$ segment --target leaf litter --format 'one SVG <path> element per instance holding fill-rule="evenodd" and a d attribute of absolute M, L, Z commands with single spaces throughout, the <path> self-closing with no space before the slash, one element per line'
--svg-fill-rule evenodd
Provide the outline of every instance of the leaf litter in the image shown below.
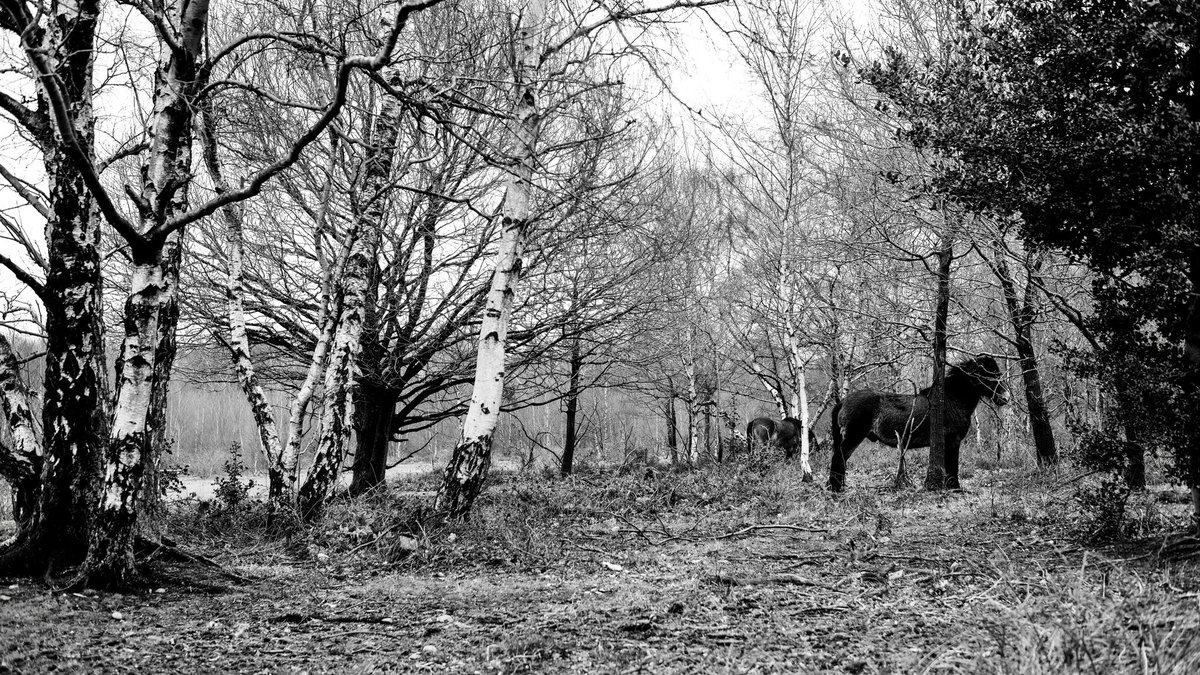
<path fill-rule="evenodd" d="M 598 474 L 573 482 L 526 476 L 498 478 L 469 523 L 435 533 L 391 529 L 409 542 L 313 542 L 323 558 L 294 541 L 264 545 L 263 539 L 187 542 L 249 581 L 235 584 L 218 574 L 140 594 L 66 594 L 30 584 L 8 587 L 0 607 L 0 671 L 275 672 L 581 672 L 853 672 L 1195 672 L 1200 665 L 1200 579 L 1194 558 L 1168 559 L 1155 553 L 1189 549 L 1162 539 L 1106 549 L 1074 540 L 1056 495 L 1020 476 L 998 477 L 972 492 L 944 495 L 874 489 L 888 476 L 863 473 L 858 487 L 840 499 L 799 480 L 798 471 L 784 467 L 717 467 L 690 474 L 661 473 L 653 480 Z M 402 512 L 394 501 L 373 508 Z"/>

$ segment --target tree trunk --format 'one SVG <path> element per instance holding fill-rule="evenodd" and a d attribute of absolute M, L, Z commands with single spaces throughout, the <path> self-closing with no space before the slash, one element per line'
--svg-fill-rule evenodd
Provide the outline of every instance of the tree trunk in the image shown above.
<path fill-rule="evenodd" d="M 268 500 L 273 509 L 289 509 L 293 506 L 295 487 L 295 475 L 289 475 L 282 463 L 284 452 L 272 410 L 260 381 L 251 356 L 244 306 L 244 255 L 243 214 L 240 206 L 231 204 L 221 209 L 226 226 L 227 283 L 226 292 L 230 332 L 228 346 L 235 373 L 250 406 L 258 433 L 262 452 L 267 461 L 268 479 Z M 214 191 L 219 195 L 229 192 L 230 188 L 222 173 L 217 152 L 216 128 L 209 109 L 205 108 L 202 112 L 197 130 L 202 143 L 203 159 L 213 184 Z"/>
<path fill-rule="evenodd" d="M 377 385 L 379 363 L 383 346 L 378 344 L 377 298 L 380 242 L 388 207 L 386 193 L 392 180 L 400 125 L 401 108 L 395 98 L 384 94 L 372 135 L 372 150 L 367 156 L 363 182 L 363 193 L 372 197 L 359 219 L 358 237 L 352 244 L 340 282 L 342 286 L 342 305 L 325 372 L 325 406 L 317 452 L 307 477 L 299 492 L 299 504 L 302 517 L 311 520 L 319 515 L 335 483 L 345 457 L 355 419 L 354 404 L 363 378 Z M 360 357 L 364 344 L 364 334 L 370 346 L 370 363 Z M 366 365 L 373 369 L 364 373 L 359 367 Z M 394 80 L 395 72 L 388 72 L 387 79 Z M 375 434 L 363 433 L 373 440 Z"/>
<path fill-rule="evenodd" d="M 0 408 L 8 427 L 12 444 L 0 446 L 0 474 L 10 485 L 12 494 L 13 518 L 18 530 L 17 538 L 32 525 L 37 511 L 37 502 L 43 465 L 43 450 L 41 440 L 37 434 L 30 397 L 20 376 L 19 364 L 7 338 L 0 333 Z"/>
<path fill-rule="evenodd" d="M 576 419 L 578 407 L 578 397 L 581 371 L 582 367 L 582 357 L 578 341 L 573 341 L 569 359 L 569 382 L 566 400 L 566 423 L 563 450 L 561 464 L 561 475 L 566 476 L 572 473 L 576 446 Z"/>
<path fill-rule="evenodd" d="M 708 458 L 713 457 L 712 450 L 712 426 L 711 422 L 712 418 L 711 410 L 710 406 L 705 405 L 703 419 L 704 441 L 704 456 Z"/>
<path fill-rule="evenodd" d="M 948 315 L 950 288 L 950 275 L 953 258 L 953 239 L 949 229 L 944 235 L 938 254 L 936 307 L 934 322 L 933 359 L 933 383 L 930 395 L 930 443 L 925 485 L 926 490 L 940 490 L 950 487 L 957 487 L 957 448 L 947 447 L 955 444 L 946 436 L 945 413 L 945 387 Z"/>
<path fill-rule="evenodd" d="M 354 394 L 354 427 L 357 439 L 349 491 L 350 495 L 359 495 L 384 484 L 398 393 L 390 392 L 384 381 L 384 365 L 387 349 L 383 341 L 379 302 L 379 287 L 381 272 L 378 250 L 368 258 L 371 266 L 363 299 L 363 324 L 360 340 L 360 352 L 356 358 L 358 374 Z M 382 233 L 384 213 L 381 209 L 372 213 L 373 221 L 365 223 L 366 227 L 375 227 Z M 383 122 L 395 125 L 395 118 L 385 118 Z"/>
<path fill-rule="evenodd" d="M 1189 258 L 1189 276 L 1191 296 L 1186 323 L 1185 344 L 1185 356 L 1191 368 L 1187 381 L 1189 392 L 1196 407 L 1192 419 L 1200 419 L 1200 248 L 1193 250 Z M 1187 481 L 1191 490 L 1193 502 L 1193 527 L 1200 531 L 1200 431 L 1193 430 L 1188 436 L 1188 470 Z"/>
<path fill-rule="evenodd" d="M 666 424 L 666 442 L 670 455 L 672 465 L 678 464 L 678 431 L 675 406 L 674 403 L 675 399 L 673 395 L 667 397 L 664 403 L 664 417 Z"/>
<path fill-rule="evenodd" d="M 350 495 L 361 495 L 384 484 L 399 392 L 390 388 L 360 381 L 354 412 L 357 441 L 349 491 Z"/>
<path fill-rule="evenodd" d="M 805 371 L 801 368 L 798 375 L 799 405 L 800 419 L 802 424 L 801 437 L 800 461 L 802 470 L 802 482 L 813 482 L 813 475 L 810 463 L 810 455 L 811 449 L 810 438 L 812 434 L 809 416 L 809 409 L 807 393 L 807 383 Z"/>
<path fill-rule="evenodd" d="M 50 182 L 49 213 L 46 228 L 48 270 L 44 284 L 47 340 L 42 409 L 43 466 L 36 495 L 28 495 L 29 487 L 21 488 L 24 514 L 18 535 L 0 549 L 0 574 L 25 575 L 51 572 L 58 566 L 79 563 L 86 555 L 90 528 L 102 490 L 104 449 L 109 435 L 108 370 L 105 362 L 101 262 L 98 248 L 101 220 L 94 212 L 92 198 L 70 154 L 49 136 L 42 140 L 46 173 Z M 92 106 L 94 42 L 99 10 L 96 0 L 83 0 L 77 3 L 55 3 L 43 34 L 78 139 L 85 152 L 92 153 L 94 122 Z M 48 107 L 43 98 L 38 109 Z"/>
<path fill-rule="evenodd" d="M 493 274 L 480 329 L 480 338 L 471 400 L 463 428 L 463 435 L 448 464 L 435 503 L 435 509 L 451 519 L 465 519 L 482 488 L 489 466 L 494 433 L 502 406 L 507 331 L 514 298 L 520 278 L 525 231 L 532 226 L 531 218 L 532 182 L 537 156 L 536 143 L 541 120 L 535 76 L 541 58 L 534 32 L 545 21 L 546 0 L 533 0 L 526 7 L 521 19 L 517 47 L 519 56 L 514 81 L 514 111 L 517 163 L 509 172 L 506 194 L 498 217 L 501 235 Z"/>
<path fill-rule="evenodd" d="M 376 252 L 379 233 L 378 227 L 364 227 L 358 240 L 354 242 L 350 256 L 347 261 L 343 278 L 343 303 L 336 333 L 333 338 L 325 372 L 324 387 L 326 403 L 321 422 L 318 449 L 306 478 L 298 493 L 298 503 L 301 516 L 307 520 L 314 519 L 320 515 L 336 481 L 345 457 L 353 424 L 355 367 L 361 345 L 364 302 L 372 258 Z"/>
<path fill-rule="evenodd" d="M 290 483 L 294 492 L 297 479 L 298 461 L 302 446 L 309 405 L 316 389 L 316 385 L 328 363 L 328 348 L 332 341 L 341 312 L 340 306 L 333 306 L 332 292 L 326 289 L 322 291 L 320 316 L 317 323 L 320 333 L 304 379 L 293 400 L 289 411 L 288 432 L 288 440 L 283 449 L 279 464 L 279 471 L 282 476 L 269 479 L 275 484 L 286 485 Z M 335 277 L 331 274 L 325 277 L 330 284 Z M 273 502 L 283 496 L 271 498 Z"/>
<path fill-rule="evenodd" d="M 124 317 L 125 335 L 119 367 L 120 379 L 107 457 L 104 494 L 89 541 L 88 557 L 79 576 L 89 584 L 122 587 L 141 581 L 134 563 L 133 545 L 137 532 L 140 503 L 147 493 L 156 500 L 158 458 L 165 446 L 167 390 L 175 355 L 175 334 L 179 313 L 177 298 L 183 231 L 179 228 L 162 239 L 130 242 L 133 266 Z M 198 84 L 197 73 L 208 16 L 208 0 L 193 0 L 168 7 L 180 30 L 178 48 L 165 53 L 156 74 L 154 105 L 149 148 L 143 168 L 143 184 L 140 197 L 143 226 L 157 227 L 187 209 L 192 167 L 193 113 Z"/>
<path fill-rule="evenodd" d="M 687 446 L 689 466 L 695 467 L 699 464 L 700 446 L 698 417 L 699 409 L 699 395 L 694 354 L 689 348 L 689 359 L 686 369 L 688 381 L 688 442 Z M 694 342 L 694 335 L 689 334 L 689 345 Z"/>
<path fill-rule="evenodd" d="M 1008 268 L 1002 243 L 998 240 L 993 243 L 994 257 L 991 268 L 1000 281 L 1014 335 L 1013 342 L 1017 351 L 1021 366 L 1030 424 L 1039 466 L 1048 466 L 1056 464 L 1058 460 L 1057 449 L 1040 374 L 1039 366 L 1034 347 L 1032 328 L 1035 317 L 1035 285 L 1032 279 L 1041 264 L 1040 258 L 1027 257 L 1026 263 L 1029 273 L 1023 299 L 1019 298 L 1013 277 Z"/>
<path fill-rule="evenodd" d="M 147 423 L 150 436 L 143 471 L 143 516 L 139 518 L 143 529 L 149 530 L 155 538 L 160 536 L 165 515 L 161 490 L 161 467 L 163 454 L 169 451 L 172 440 L 167 437 L 167 413 L 169 386 L 177 350 L 176 334 L 180 312 L 178 298 L 180 271 L 182 260 L 182 242 L 185 232 L 181 229 L 172 234 L 165 243 L 161 256 L 163 288 L 162 293 L 163 298 L 158 321 L 158 341 L 155 351 L 154 375 L 151 401 Z M 186 188 L 181 188 L 176 195 L 185 202 L 177 205 L 178 213 L 186 209 Z"/>
<path fill-rule="evenodd" d="M 136 532 L 139 501 L 143 493 L 142 480 L 151 443 L 149 424 L 155 399 L 156 349 L 160 336 L 159 317 L 167 299 L 161 260 L 137 260 L 131 275 L 131 286 L 125 309 L 125 341 L 123 346 L 119 386 L 107 456 L 103 499 L 96 514 L 95 524 L 91 531 L 89 550 L 82 572 L 89 584 L 116 587 L 130 586 L 141 579 L 134 562 L 133 546 Z"/>

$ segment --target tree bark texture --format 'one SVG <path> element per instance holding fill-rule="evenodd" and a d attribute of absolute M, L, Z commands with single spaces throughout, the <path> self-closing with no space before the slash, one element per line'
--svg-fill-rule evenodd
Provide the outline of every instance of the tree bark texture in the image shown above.
<path fill-rule="evenodd" d="M 382 371 L 387 350 L 380 321 L 379 288 L 381 271 L 378 248 L 370 258 L 371 266 L 363 300 L 363 327 L 360 340 L 361 346 L 357 359 L 354 413 L 353 417 L 356 436 L 356 445 L 349 492 L 353 495 L 362 494 L 385 483 L 386 466 L 392 437 L 391 430 L 398 396 L 389 391 Z M 375 227 L 382 234 L 386 213 L 383 209 L 384 196 L 380 194 L 375 198 L 379 208 L 368 208 L 369 218 L 379 219 L 364 223 L 364 227 Z M 395 126 L 397 120 L 393 117 L 380 121 Z"/>
<path fill-rule="evenodd" d="M 343 462 L 353 425 L 353 396 L 354 372 L 360 348 L 365 294 L 373 258 L 377 250 L 379 233 L 378 228 L 365 226 L 353 245 L 342 279 L 343 301 L 337 329 L 330 346 L 324 379 L 326 405 L 321 421 L 317 453 L 304 483 L 299 492 L 299 505 L 302 516 L 307 519 L 316 518 L 321 512 L 325 502 L 332 490 Z"/>
<path fill-rule="evenodd" d="M 334 280 L 339 278 L 347 258 L 343 254 L 334 265 L 327 267 L 323 272 L 324 283 L 319 301 L 321 307 L 317 323 L 319 336 L 310 359 L 305 378 L 298 389 L 290 407 L 288 423 L 288 440 L 282 451 L 279 464 L 280 471 L 283 475 L 281 483 L 290 479 L 294 483 L 297 477 L 298 465 L 308 413 L 308 409 L 323 371 L 327 368 L 329 347 L 336 331 L 341 312 L 340 301 L 335 307 L 331 286 Z M 314 244 L 320 254 L 320 243 L 322 239 L 321 223 L 314 237 Z"/>
<path fill-rule="evenodd" d="M 144 498 L 146 475 L 154 476 L 164 444 L 168 386 L 175 355 L 175 333 L 179 316 L 178 290 L 183 234 L 182 227 L 159 240 L 130 241 L 133 266 L 124 312 L 125 337 L 120 357 L 118 388 L 106 460 L 104 495 L 90 534 L 88 557 L 79 575 L 92 585 L 124 587 L 141 581 L 134 563 L 133 545 L 138 531 L 139 502 Z M 179 48 L 165 51 L 155 78 L 154 103 L 148 151 L 143 170 L 140 212 L 143 226 L 147 231 L 186 211 L 191 177 L 193 129 L 198 66 L 201 60 L 208 15 L 208 0 L 172 3 L 165 8 L 180 28 L 172 38 Z"/>
<path fill-rule="evenodd" d="M 393 177 L 401 111 L 399 103 L 394 97 L 384 94 L 371 136 L 372 147 L 366 160 L 362 192 L 371 198 L 360 217 L 357 239 L 353 243 L 340 279 L 342 304 L 336 332 L 331 343 L 325 375 L 325 410 L 322 418 L 317 453 L 299 495 L 301 514 L 308 519 L 318 516 L 332 490 L 345 457 L 355 419 L 354 406 L 361 373 L 359 369 L 365 329 L 378 340 L 378 329 L 372 327 L 375 308 L 372 301 L 377 293 L 379 248 L 388 208 L 387 189 Z"/>
<path fill-rule="evenodd" d="M 507 190 L 499 215 L 501 235 L 493 274 L 480 327 L 480 337 L 472 395 L 463 429 L 462 439 L 453 452 L 435 502 L 435 509 L 451 519 L 465 519 L 481 489 L 489 467 L 493 438 L 502 405 L 508 324 L 522 269 L 522 254 L 525 232 L 530 227 L 533 173 L 537 158 L 537 137 L 541 121 L 535 75 L 539 62 L 539 50 L 535 33 L 546 17 L 546 0 L 534 0 L 527 4 L 519 27 L 514 109 L 517 162 L 510 170 L 506 186 Z"/>
<path fill-rule="evenodd" d="M 573 341 L 568 364 L 569 371 L 568 382 L 568 390 L 566 399 L 564 444 L 561 465 L 561 475 L 565 476 L 570 475 L 573 470 L 574 459 L 576 448 L 576 432 L 580 378 L 582 370 L 582 355 L 578 341 Z"/>
<path fill-rule="evenodd" d="M 69 151 L 52 132 L 45 94 L 39 90 L 38 112 L 45 132 L 38 137 L 49 182 L 49 211 L 46 224 L 47 270 L 44 286 L 47 343 L 42 408 L 42 436 L 43 460 L 36 497 L 24 496 L 28 513 L 17 536 L 0 551 L 0 571 L 14 574 L 39 573 L 81 561 L 86 555 L 89 531 L 102 490 L 104 449 L 109 435 L 107 367 L 105 363 L 101 263 L 98 247 L 101 219 L 94 211 L 92 197 Z M 95 0 L 54 4 L 42 26 L 31 27 L 25 38 L 39 45 L 51 60 L 76 138 L 85 153 L 93 153 L 93 58 L 99 7 Z"/>
<path fill-rule="evenodd" d="M 802 482 L 813 482 L 813 475 L 810 463 L 811 444 L 809 439 L 812 435 L 809 413 L 809 406 L 807 394 L 807 380 L 805 370 L 803 366 L 798 371 L 798 379 L 797 383 L 799 398 L 798 406 L 800 414 L 799 418 L 802 424 L 800 443 L 800 460 L 802 471 Z"/>
<path fill-rule="evenodd" d="M 926 490 L 940 490 L 950 487 L 957 487 L 957 443 L 946 436 L 945 388 L 947 336 L 951 270 L 953 258 L 953 237 L 946 231 L 937 254 L 938 263 L 936 275 L 937 283 L 933 349 L 933 382 L 930 394 L 930 443 L 925 485 Z"/>
<path fill-rule="evenodd" d="M 153 260 L 137 262 L 132 272 L 130 293 L 125 306 L 125 339 L 122 349 L 119 387 L 115 406 L 112 430 L 106 459 L 104 493 L 91 533 L 89 551 L 84 571 L 90 583 L 109 586 L 127 586 L 138 580 L 133 555 L 139 500 L 142 496 L 142 480 L 150 451 L 151 434 L 148 426 L 155 394 L 156 350 L 160 335 L 159 319 L 166 292 L 161 261 Z"/>
<path fill-rule="evenodd" d="M 377 488 L 385 483 L 395 413 L 399 394 L 393 389 L 360 380 L 356 396 L 355 413 L 356 445 L 349 494 L 360 495 Z"/>
<path fill-rule="evenodd" d="M 667 397 L 664 403 L 664 409 L 663 413 L 666 426 L 666 444 L 669 452 L 672 465 L 678 464 L 678 431 L 675 406 L 675 399 L 673 395 Z"/>
<path fill-rule="evenodd" d="M 1017 351 L 1021 368 L 1032 434 L 1039 466 L 1055 465 L 1058 459 L 1056 445 L 1034 345 L 1033 334 L 1033 325 L 1035 317 L 1035 284 L 1028 278 L 1023 296 L 1019 298 L 1015 282 L 1007 264 L 1003 246 L 997 241 L 993 247 L 995 252 L 993 270 L 1000 281 L 1013 331 L 1013 343 Z M 1032 276 L 1040 265 L 1040 259 L 1030 255 L 1025 262 Z"/>
<path fill-rule="evenodd" d="M 258 432 L 261 450 L 267 461 L 269 502 L 274 509 L 291 508 L 295 495 L 295 466 L 283 466 L 284 450 L 272 410 L 253 363 L 247 331 L 244 303 L 245 294 L 243 214 L 240 205 L 230 204 L 221 209 L 226 228 L 225 234 L 227 279 L 226 296 L 230 332 L 227 344 L 235 373 L 249 404 Z M 231 189 L 221 169 L 216 138 L 216 126 L 210 109 L 202 110 L 198 130 L 202 145 L 203 158 L 215 191 L 218 195 L 228 193 Z"/>
<path fill-rule="evenodd" d="M 0 446 L 0 474 L 9 484 L 12 490 L 13 518 L 19 531 L 27 529 L 36 515 L 43 461 L 43 449 L 41 439 L 37 433 L 30 397 L 20 377 L 19 364 L 7 338 L 0 334 L 0 412 L 4 416 L 11 439 L 11 445 Z"/>
<path fill-rule="evenodd" d="M 686 366 L 686 372 L 688 383 L 688 464 L 692 467 L 698 466 L 700 461 L 700 435 L 699 431 L 700 395 L 697 379 L 697 367 L 694 346 L 695 340 L 694 329 L 689 325 L 688 346 L 688 360 Z"/>

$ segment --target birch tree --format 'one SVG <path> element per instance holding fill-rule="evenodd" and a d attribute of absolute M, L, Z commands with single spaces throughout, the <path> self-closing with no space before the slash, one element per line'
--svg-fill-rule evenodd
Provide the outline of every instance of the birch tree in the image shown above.
<path fill-rule="evenodd" d="M 815 52 L 820 19 L 808 3 L 763 2 L 747 4 L 728 33 L 759 90 L 761 122 L 756 119 L 728 120 L 722 124 L 731 141 L 723 157 L 737 168 L 730 174 L 729 189 L 742 205 L 741 254 L 747 258 L 745 266 L 753 269 L 742 289 L 755 313 L 759 330 L 768 341 L 780 333 L 781 358 L 765 364 L 761 345 L 756 348 L 748 331 L 741 331 L 742 344 L 748 348 L 747 365 L 774 398 L 781 417 L 800 419 L 802 426 L 800 458 L 804 481 L 811 481 L 810 450 L 811 431 L 807 372 L 813 353 L 802 332 L 816 316 L 820 298 L 812 297 L 810 276 L 822 277 L 826 271 L 808 252 L 821 225 L 816 214 L 818 176 L 814 175 L 813 116 L 816 95 L 815 78 L 820 69 Z"/>
<path fill-rule="evenodd" d="M 104 166 L 96 161 L 91 147 L 90 94 L 86 86 L 76 92 L 55 57 L 65 46 L 75 45 L 69 55 L 92 54 L 98 5 L 71 5 L 55 16 L 33 13 L 21 2 L 3 3 L 3 28 L 21 35 L 21 48 L 45 106 L 47 125 L 59 142 L 54 146 L 70 164 L 97 210 L 128 248 L 132 268 L 124 310 L 124 331 L 111 423 L 102 453 L 73 455 L 104 471 L 102 484 L 92 469 L 74 492 L 74 499 L 83 499 L 80 535 L 86 535 L 86 556 L 76 582 L 121 587 L 140 580 L 134 557 L 142 483 L 162 448 L 167 388 L 173 361 L 184 228 L 228 205 L 255 196 L 266 182 L 293 164 L 306 145 L 325 130 L 340 112 L 353 70 L 375 71 L 384 66 L 409 15 L 434 2 L 400 6 L 387 39 L 374 56 L 340 58 L 329 101 L 279 158 L 254 173 L 241 187 L 195 205 L 191 201 L 194 112 L 201 107 L 203 74 L 241 47 L 261 40 L 295 44 L 275 34 L 250 36 L 205 56 L 209 3 L 195 2 L 131 6 L 163 49 L 154 77 L 149 122 L 141 142 L 134 142 L 128 155 L 140 155 L 141 185 L 125 185 L 125 193 L 137 216 L 130 217 L 100 178 Z M 41 525 L 21 530 L 27 534 L 3 553 L 19 567 L 44 559 L 37 543 L 48 534 Z M 94 407 L 73 413 L 106 417 L 107 392 L 97 386 Z M 91 210 L 73 212 L 77 231 L 92 233 Z M 53 481 L 43 480 L 43 512 L 62 507 L 62 497 L 45 498 Z M 30 109 L 7 97 L 9 113 L 32 120 Z M 65 551 L 67 558 L 82 559 L 82 536 Z M 80 290 L 98 293 L 98 269 Z M 89 56 L 74 65 L 86 80 L 92 62 Z M 69 266 L 91 273 L 86 258 Z M 84 330 L 84 337 L 98 346 L 101 339 Z M 82 31 L 58 32 L 64 26 Z M 102 349 L 93 357 L 102 364 Z M 50 331 L 51 341 L 62 330 Z"/>
<path fill-rule="evenodd" d="M 465 518 L 482 487 L 489 466 L 493 436 L 503 401 L 506 340 L 509 320 L 522 268 L 522 249 L 527 230 L 533 227 L 530 210 L 538 152 L 538 135 L 547 113 L 553 110 L 542 97 L 546 68 L 582 65 L 566 57 L 575 44 L 597 41 L 610 26 L 619 30 L 621 25 L 652 22 L 665 12 L 681 8 L 718 4 L 720 0 L 682 1 L 655 7 L 635 5 L 611 10 L 600 3 L 557 22 L 543 0 L 533 0 L 518 17 L 510 122 L 514 149 L 507 173 L 504 198 L 498 216 L 501 235 L 483 318 L 470 406 L 463 424 L 463 435 L 448 465 L 435 502 L 435 510 L 451 518 Z M 627 33 L 618 33 L 617 42 L 628 40 Z"/>
<path fill-rule="evenodd" d="M 80 561 L 86 551 L 94 510 L 102 485 L 103 450 L 109 436 L 107 367 L 105 363 L 99 242 L 100 219 L 95 216 L 91 189 L 96 181 L 81 169 L 94 163 L 93 72 L 100 3 L 88 1 L 77 3 L 57 3 L 41 13 L 21 2 L 0 2 L 0 28 L 10 40 L 19 41 L 24 62 L 13 60 L 12 71 L 55 79 L 54 94 L 31 84 L 23 94 L 0 93 L 0 109 L 40 155 L 50 187 L 43 191 L 6 169 L 3 173 L 6 182 L 46 223 L 45 257 L 29 239 L 22 238 L 26 254 L 35 265 L 33 271 L 6 257 L 0 262 L 39 297 L 46 314 L 46 367 L 42 413 L 42 462 L 36 496 L 32 496 L 29 475 L 13 483 L 23 492 L 22 501 L 36 504 L 31 512 L 25 508 L 17 536 L 0 549 L 0 569 L 17 574 L 44 573 L 51 564 L 66 565 Z M 14 457 L 6 462 L 34 468 Z M 7 408 L 19 409 L 19 401 L 9 400 Z M 68 133 L 56 133 L 56 125 L 67 126 Z"/>

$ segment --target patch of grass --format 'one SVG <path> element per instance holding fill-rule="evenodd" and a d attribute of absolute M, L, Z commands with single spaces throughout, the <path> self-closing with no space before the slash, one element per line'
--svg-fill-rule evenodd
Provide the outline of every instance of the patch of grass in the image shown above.
<path fill-rule="evenodd" d="M 1141 571 L 1106 559 L 1092 557 L 1093 569 L 1040 569 L 1036 575 L 1007 575 L 1001 578 L 1002 591 L 977 613 L 982 630 L 957 648 L 968 653 L 988 654 L 981 671 L 994 673 L 1129 672 L 1190 673 L 1200 671 L 1200 615 L 1179 592 L 1161 584 L 1162 578 L 1173 576 L 1170 570 Z M 1185 571 L 1194 580 L 1195 568 Z"/>
<path fill-rule="evenodd" d="M 300 665 L 314 673 L 389 667 L 450 672 L 793 672 L 797 669 L 860 673 L 1193 672 L 1198 665 L 1200 617 L 1194 610 L 1200 577 L 1195 565 L 1158 562 L 1152 538 L 1101 547 L 1079 537 L 1069 482 L 1074 469 L 1042 472 L 1006 467 L 975 471 L 964 492 L 893 491 L 894 455 L 880 451 L 854 456 L 849 491 L 836 497 L 816 483 L 802 483 L 798 464 L 736 462 L 689 471 L 646 465 L 607 472 L 591 468 L 565 479 L 539 471 L 494 474 L 470 521 L 432 529 L 426 518 L 440 475 L 417 476 L 355 499 L 337 498 L 318 524 L 266 527 L 266 509 L 252 500 L 227 521 L 199 512 L 197 503 L 176 505 L 174 533 L 187 532 L 189 546 L 258 581 L 220 595 L 187 594 L 100 600 L 60 594 L 43 597 L 22 588 L 0 610 L 0 628 L 13 636 L 16 670 L 45 670 L 62 653 L 80 654 L 92 668 L 268 670 Z M 1160 536 L 1183 520 L 1188 504 L 1163 504 L 1146 496 L 1139 537 Z M 122 635 L 142 636 L 127 650 L 107 647 Z M 171 626 L 171 643 L 151 640 Z M 114 610 L 126 618 L 107 624 Z"/>

